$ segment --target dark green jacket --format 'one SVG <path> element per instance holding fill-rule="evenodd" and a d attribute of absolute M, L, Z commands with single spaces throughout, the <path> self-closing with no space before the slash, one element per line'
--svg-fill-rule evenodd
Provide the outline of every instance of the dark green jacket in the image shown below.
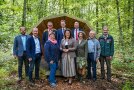
<path fill-rule="evenodd" d="M 101 48 L 101 54 L 99 55 L 104 56 L 113 56 L 114 54 L 114 40 L 112 36 L 111 35 L 107 35 L 109 36 L 105 39 L 103 35 L 99 37 L 99 40 Z"/>

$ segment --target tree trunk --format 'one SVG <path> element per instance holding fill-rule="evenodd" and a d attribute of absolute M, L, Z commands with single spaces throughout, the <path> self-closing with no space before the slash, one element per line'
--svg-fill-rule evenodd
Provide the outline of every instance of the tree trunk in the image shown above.
<path fill-rule="evenodd" d="M 23 6 L 23 10 L 22 21 L 22 26 L 26 26 L 26 4 L 27 0 L 24 0 Z"/>
<path fill-rule="evenodd" d="M 128 0 L 128 16 L 130 16 L 131 3 L 131 0 Z M 127 21 L 128 23 L 128 24 L 127 27 L 129 31 L 130 25 L 130 18 L 129 17 Z"/>
<path fill-rule="evenodd" d="M 44 5 L 43 0 L 40 0 L 39 4 L 38 5 L 38 12 L 37 10 L 38 14 L 38 20 L 43 17 L 43 3 Z"/>
<path fill-rule="evenodd" d="M 98 19 L 98 11 L 99 13 L 98 8 L 98 0 L 97 0 L 96 5 L 96 19 L 97 17 L 96 26 L 96 31 L 97 35 L 99 33 L 98 26 L 99 28 Z"/>
<path fill-rule="evenodd" d="M 118 19 L 117 17 L 118 21 L 119 33 L 119 42 L 122 47 L 123 45 L 123 37 L 121 24 L 120 15 L 119 2 L 120 1 L 116 0 L 117 10 L 117 15 Z"/>

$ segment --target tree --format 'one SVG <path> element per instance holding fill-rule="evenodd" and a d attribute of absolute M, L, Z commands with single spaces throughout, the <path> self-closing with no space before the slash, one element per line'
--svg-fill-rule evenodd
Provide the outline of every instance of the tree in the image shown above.
<path fill-rule="evenodd" d="M 117 17 L 118 21 L 119 33 L 119 41 L 122 47 L 123 45 L 123 36 L 121 24 L 120 13 L 119 5 L 119 1 L 117 0 L 116 0 L 116 4 L 117 8 L 116 6 L 117 10 Z"/>
<path fill-rule="evenodd" d="M 23 10 L 22 19 L 22 26 L 25 26 L 26 24 L 26 6 L 27 0 L 24 0 L 23 6 Z"/>

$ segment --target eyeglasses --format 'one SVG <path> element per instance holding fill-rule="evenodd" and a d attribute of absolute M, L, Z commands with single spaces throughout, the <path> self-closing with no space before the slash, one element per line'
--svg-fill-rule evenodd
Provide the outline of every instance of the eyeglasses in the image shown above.
<path fill-rule="evenodd" d="M 48 25 L 46 26 L 52 27 L 54 25 Z"/>

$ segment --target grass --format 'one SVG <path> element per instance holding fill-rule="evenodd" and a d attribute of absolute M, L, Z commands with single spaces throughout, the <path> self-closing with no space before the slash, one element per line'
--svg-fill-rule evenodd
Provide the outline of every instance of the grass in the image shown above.
<path fill-rule="evenodd" d="M 17 61 L 12 57 L 14 56 L 12 56 L 10 51 L 6 51 L 8 52 L 0 52 L 0 88 L 3 88 L 9 85 L 11 85 L 15 84 L 16 81 L 13 76 L 12 78 L 11 76 L 14 72 L 14 75 L 17 71 Z M 4 90 L 10 90 L 12 89 L 7 89 L 7 88 Z"/>

